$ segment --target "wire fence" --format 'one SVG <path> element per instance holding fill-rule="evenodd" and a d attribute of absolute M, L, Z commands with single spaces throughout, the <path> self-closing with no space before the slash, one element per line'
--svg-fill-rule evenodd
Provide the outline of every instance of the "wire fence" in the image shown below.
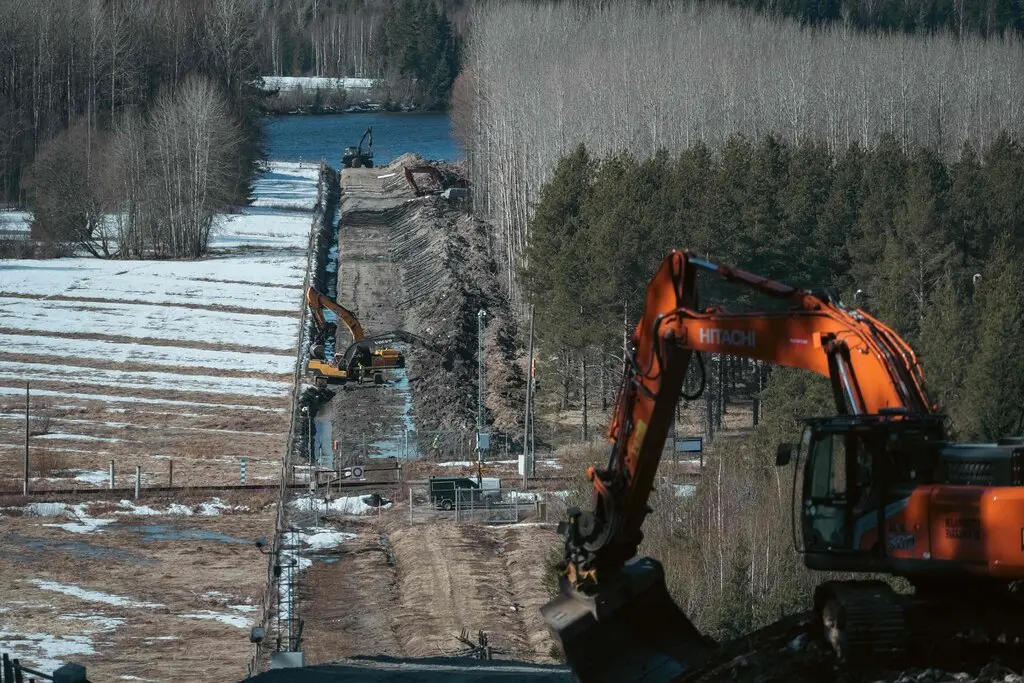
<path fill-rule="evenodd" d="M 413 524 L 427 524 L 447 520 L 463 523 L 501 525 L 529 522 L 538 523 L 558 522 L 566 515 L 565 495 L 561 492 L 544 492 L 526 491 L 510 488 L 461 488 L 441 490 L 425 482 L 406 486 L 401 497 L 409 500 L 409 522 Z M 476 481 L 472 476 L 468 480 Z"/>
<path fill-rule="evenodd" d="M 314 245 L 320 232 L 332 222 L 338 202 L 336 173 L 327 164 L 321 164 L 318 182 L 317 203 L 314 210 L 307 251 L 307 265 L 299 302 L 300 312 L 299 330 L 300 335 L 296 351 L 296 363 L 293 375 L 289 409 L 290 420 L 289 431 L 281 464 L 278 499 L 275 522 L 275 533 L 267 554 L 267 580 L 261 599 L 260 619 L 257 627 L 264 633 L 263 638 L 254 642 L 254 651 L 248 666 L 248 675 L 253 676 L 260 670 L 263 657 L 267 655 L 273 642 L 276 646 L 281 640 L 282 599 L 280 577 L 281 556 L 287 544 L 285 536 L 289 526 L 288 515 L 290 492 L 289 486 L 293 469 L 292 459 L 299 419 L 298 409 L 304 369 L 304 351 L 307 341 L 307 310 L 304 297 L 305 290 L 315 276 Z M 293 601 L 289 599 L 287 606 L 289 625 L 296 617 Z M 269 627 L 276 626 L 276 638 L 270 638 Z"/>

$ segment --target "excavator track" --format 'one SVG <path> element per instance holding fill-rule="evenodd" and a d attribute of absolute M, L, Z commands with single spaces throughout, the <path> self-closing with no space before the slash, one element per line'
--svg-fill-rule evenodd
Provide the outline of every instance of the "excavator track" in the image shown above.
<path fill-rule="evenodd" d="M 902 655 L 908 652 L 908 633 L 904 598 L 895 593 L 887 583 L 880 581 L 845 581 L 823 583 L 815 590 L 812 635 L 819 637 L 829 644 L 840 662 L 851 664 L 877 663 L 878 659 Z"/>

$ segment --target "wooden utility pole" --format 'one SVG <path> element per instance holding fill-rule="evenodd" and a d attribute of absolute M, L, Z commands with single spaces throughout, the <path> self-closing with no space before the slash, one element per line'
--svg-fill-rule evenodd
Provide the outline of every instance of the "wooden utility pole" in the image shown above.
<path fill-rule="evenodd" d="M 30 430 L 30 383 L 26 381 L 25 421 L 25 438 L 24 461 L 23 495 L 28 495 L 29 489 L 29 464 Z"/>

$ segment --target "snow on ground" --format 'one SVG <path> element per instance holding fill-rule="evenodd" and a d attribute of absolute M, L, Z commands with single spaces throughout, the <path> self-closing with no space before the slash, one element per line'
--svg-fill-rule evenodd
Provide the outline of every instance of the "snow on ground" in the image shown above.
<path fill-rule="evenodd" d="M 125 597 L 83 588 L 73 585 L 65 584 L 37 579 L 29 579 L 27 582 L 45 590 L 57 592 L 75 597 L 88 602 L 97 602 L 121 607 L 144 608 L 161 608 L 166 606 L 162 604 L 136 601 Z"/>
<path fill-rule="evenodd" d="M 314 204 L 316 198 L 315 191 L 319 168 L 319 164 L 306 162 L 278 162 L 272 170 L 261 177 L 255 184 L 256 198 L 253 203 L 253 207 L 269 207 L 287 209 L 308 208 Z M 230 225 L 225 232 L 230 233 Z M 310 188 L 314 189 L 311 196 Z M 251 209 L 250 213 L 257 213 Z"/>
<path fill-rule="evenodd" d="M 107 402 L 137 404 L 157 404 L 211 408 L 223 407 L 222 404 L 141 397 L 124 397 L 101 394 L 71 393 L 62 391 L 42 390 L 32 388 L 32 396 L 39 396 L 89 400 Z M 285 412 L 286 408 L 273 408 L 245 405 L 232 405 L 231 408 L 237 410 L 278 413 Z M 0 396 L 13 396 L 24 397 L 24 387 L 0 387 Z"/>
<path fill-rule="evenodd" d="M 680 498 L 692 497 L 696 491 L 696 486 L 691 484 L 674 484 L 675 497 Z"/>
<path fill-rule="evenodd" d="M 73 533 L 91 533 L 117 520 L 90 517 L 88 513 L 89 506 L 99 504 L 94 501 L 74 505 L 58 502 L 35 502 L 19 507 L 0 508 L 0 517 L 5 511 L 18 513 L 27 517 L 58 518 L 63 517 L 74 521 L 70 523 L 48 523 L 43 526 L 60 528 Z M 226 512 L 242 512 L 249 511 L 248 506 L 230 506 L 219 498 L 215 497 L 210 500 L 194 505 L 186 505 L 174 503 L 163 509 L 137 503 L 123 498 L 111 515 L 152 516 L 218 516 Z M 98 483 L 106 483 L 106 474 Z M 320 541 L 325 543 L 327 538 Z"/>
<path fill-rule="evenodd" d="M 129 261 L 80 258 L 37 260 L 0 260 L 0 291 L 8 295 L 37 296 L 34 306 L 42 317 L 47 315 L 57 303 L 50 297 L 61 296 L 98 299 L 113 302 L 136 302 L 165 305 L 228 306 L 244 309 L 292 312 L 301 298 L 300 284 L 306 261 L 304 253 L 272 254 L 266 255 L 232 255 L 193 261 Z M 305 251 L 311 222 L 308 215 L 275 217 L 239 215 L 230 217 L 232 227 L 238 226 L 237 232 L 224 237 L 232 244 L 242 243 L 259 246 L 259 239 L 274 239 L 273 248 L 287 247 Z M 298 224 L 282 236 L 274 236 L 278 220 Z"/>
<path fill-rule="evenodd" d="M 31 214 L 23 211 L 5 210 L 0 211 L 0 237 L 7 235 L 28 233 L 31 220 Z"/>
<path fill-rule="evenodd" d="M 363 496 L 342 497 L 331 500 L 328 505 L 323 498 L 315 498 L 311 496 L 303 496 L 293 499 L 290 504 L 299 511 L 327 511 L 343 514 L 358 515 L 378 512 L 376 507 L 363 502 Z M 380 506 L 386 509 L 392 507 L 390 502 Z"/>
<path fill-rule="evenodd" d="M 291 382 L 237 377 L 218 377 L 199 375 L 181 375 L 173 372 L 104 370 L 92 368 L 86 369 L 40 363 L 23 363 L 3 360 L 0 364 L 0 379 L 32 380 L 43 381 L 64 380 L 70 383 L 79 379 L 81 375 L 87 374 L 88 384 L 144 390 L 169 390 L 223 394 L 242 394 L 247 396 L 278 397 L 286 396 L 291 387 Z"/>
<path fill-rule="evenodd" d="M 214 233 L 210 258 L 189 261 L 76 258 L 37 260 L 0 259 L 0 348 L 4 353 L 38 357 L 38 363 L 0 359 L 0 380 L 56 380 L 68 385 L 93 385 L 123 389 L 123 395 L 165 390 L 269 397 L 286 396 L 290 383 L 248 378 L 219 378 L 220 371 L 238 369 L 288 376 L 294 367 L 307 249 L 316 194 L 317 166 L 275 162 L 255 184 L 255 205 L 222 217 Z M 88 367 L 83 359 L 154 366 L 158 371 L 126 372 Z M 29 215 L 5 211 L 0 226 L 23 226 Z M 204 375 L 180 375 L 172 371 L 177 365 L 210 370 Z M 217 350 L 188 348 L 197 345 L 223 345 Z M 159 344 L 139 344 L 143 340 L 159 340 Z M 105 338 L 68 340 L 77 336 Z"/>
<path fill-rule="evenodd" d="M 322 531 L 318 530 L 313 533 L 303 535 L 303 542 L 312 550 L 326 550 L 335 548 L 345 541 L 355 539 L 358 534 L 328 530 Z"/>
<path fill-rule="evenodd" d="M 214 343 L 235 346 L 242 352 L 246 346 L 269 348 L 286 352 L 295 348 L 298 331 L 297 318 L 289 316 L 226 312 L 145 304 L 141 305 L 111 302 L 48 301 L 0 296 L 0 319 L 4 328 L 13 328 L 39 333 L 101 334 L 121 338 L 129 329 L 133 337 L 188 342 Z M 41 359 L 49 362 L 74 360 L 58 356 Z M 296 289 L 292 307 L 298 316 L 299 301 Z M 244 354 L 239 354 L 239 365 L 244 366 Z"/>
<path fill-rule="evenodd" d="M 141 515 L 149 516 L 164 515 L 171 515 L 190 516 L 194 515 L 207 516 L 217 516 L 225 512 L 246 511 L 250 508 L 243 506 L 230 506 L 226 504 L 219 498 L 214 498 L 210 501 L 202 503 L 196 506 L 189 506 L 173 503 L 164 510 L 157 509 L 146 505 L 140 505 L 126 499 L 121 500 L 114 514 Z"/>
<path fill-rule="evenodd" d="M 179 615 L 184 618 L 214 620 L 232 626 L 248 629 L 252 625 L 249 618 L 236 614 L 224 613 L 206 610 L 198 613 L 183 614 Z"/>
<path fill-rule="evenodd" d="M 57 636 L 41 633 L 15 633 L 0 630 L 0 648 L 12 658 L 17 658 L 24 665 L 44 671 L 53 671 L 77 656 L 96 654 L 90 637 L 81 635 Z"/>
<path fill-rule="evenodd" d="M 376 81 L 371 78 L 348 78 L 314 77 L 270 76 L 263 76 L 265 90 L 280 90 L 285 91 L 301 89 L 306 90 L 325 89 L 366 90 L 372 88 Z"/>

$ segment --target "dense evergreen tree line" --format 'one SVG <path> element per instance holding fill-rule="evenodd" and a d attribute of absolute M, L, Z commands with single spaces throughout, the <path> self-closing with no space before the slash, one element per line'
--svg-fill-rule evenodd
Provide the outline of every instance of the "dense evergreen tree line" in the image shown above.
<path fill-rule="evenodd" d="M 729 4 L 775 13 L 812 24 L 844 21 L 862 30 L 897 30 L 909 32 L 922 32 L 945 29 L 961 34 L 971 32 L 986 36 L 1002 34 L 1007 31 L 1024 32 L 1024 2 L 1017 0 L 787 0 L 780 2 L 765 0 L 724 0 Z"/>
<path fill-rule="evenodd" d="M 1024 271 L 1024 148 L 1004 134 L 980 151 L 966 145 L 958 159 L 948 163 L 924 147 L 906 151 L 890 136 L 873 145 L 833 153 L 821 142 L 787 143 L 771 135 L 755 143 L 736 135 L 717 154 L 699 143 L 674 156 L 662 151 L 643 161 L 626 152 L 593 159 L 582 144 L 559 162 L 535 209 L 524 277 L 530 300 L 536 304 L 538 326 L 549 346 L 579 354 L 596 347 L 610 353 L 621 347 L 622 321 L 635 322 L 647 283 L 670 248 L 687 248 L 711 260 L 740 267 L 797 286 L 828 289 L 849 305 L 857 304 L 891 325 L 920 352 L 930 387 L 963 437 L 989 439 L 1020 431 L 1024 397 L 1024 298 L 1020 297 Z M 756 304 L 749 296 L 736 298 L 736 288 L 711 287 L 704 298 L 740 308 Z"/>
<path fill-rule="evenodd" d="M 1003 134 L 979 151 L 968 145 L 950 162 L 923 148 L 904 149 L 889 136 L 874 145 L 834 152 L 821 142 L 788 143 L 772 136 L 753 141 L 734 135 L 717 153 L 698 143 L 675 155 L 661 151 L 642 161 L 627 152 L 593 157 L 582 144 L 559 161 L 536 206 L 523 280 L 529 300 L 534 304 L 543 360 L 570 358 L 574 385 L 584 358 L 622 367 L 611 357 L 621 352 L 624 321 L 631 327 L 638 319 L 644 291 L 657 265 L 671 248 L 687 248 L 713 261 L 736 266 L 801 287 L 829 290 L 848 306 L 863 308 L 896 328 L 919 352 L 930 393 L 948 414 L 957 439 L 986 441 L 1022 432 L 1024 417 L 1024 239 L 1024 148 Z M 764 368 L 732 358 L 706 358 L 708 386 L 702 398 L 707 452 L 701 481 L 692 497 L 680 500 L 664 482 L 655 490 L 640 552 L 662 559 L 674 599 L 701 628 L 718 637 L 733 637 L 807 607 L 814 585 L 828 577 L 807 571 L 792 547 L 792 472 L 773 467 L 775 446 L 799 439 L 801 418 L 835 413 L 828 381 L 805 371 L 775 368 L 764 383 Z M 701 276 L 701 305 L 721 304 L 732 310 L 772 309 L 777 303 L 705 276 Z M 741 438 L 711 440 L 725 410 L 733 410 L 754 388 L 756 427 Z"/>

